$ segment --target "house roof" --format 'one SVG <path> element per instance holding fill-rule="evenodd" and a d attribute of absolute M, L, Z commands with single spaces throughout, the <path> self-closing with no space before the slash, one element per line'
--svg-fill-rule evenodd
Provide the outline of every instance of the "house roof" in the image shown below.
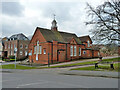
<path fill-rule="evenodd" d="M 10 37 L 9 39 L 16 40 L 29 40 L 24 34 L 20 33 L 19 34 L 15 34 Z"/>
<path fill-rule="evenodd" d="M 92 43 L 92 41 L 89 35 L 85 36 L 82 36 L 78 38 L 83 42 L 87 42 L 85 41 L 90 40 Z"/>
<path fill-rule="evenodd" d="M 51 30 L 38 27 L 37 27 L 40 31 L 46 40 L 47 41 L 54 41 L 52 40 L 65 43 L 69 43 L 72 38 L 74 38 L 78 44 L 81 44 L 81 42 L 77 36 L 76 35 L 76 34 L 64 32 Z"/>

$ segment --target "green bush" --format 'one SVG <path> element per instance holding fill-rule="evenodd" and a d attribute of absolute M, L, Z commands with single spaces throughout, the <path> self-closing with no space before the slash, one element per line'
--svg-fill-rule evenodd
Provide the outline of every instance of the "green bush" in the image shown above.
<path fill-rule="evenodd" d="M 15 59 L 15 56 L 9 56 L 10 59 Z"/>

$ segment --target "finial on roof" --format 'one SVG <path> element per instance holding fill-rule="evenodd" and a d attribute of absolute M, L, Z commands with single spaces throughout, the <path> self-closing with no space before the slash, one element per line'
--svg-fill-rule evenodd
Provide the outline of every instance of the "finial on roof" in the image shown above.
<path fill-rule="evenodd" d="M 53 14 L 54 18 L 55 21 L 55 16 L 57 15 Z"/>

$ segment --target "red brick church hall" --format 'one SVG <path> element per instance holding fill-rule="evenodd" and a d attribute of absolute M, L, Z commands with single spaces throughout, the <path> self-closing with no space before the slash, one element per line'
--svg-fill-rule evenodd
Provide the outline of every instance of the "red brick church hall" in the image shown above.
<path fill-rule="evenodd" d="M 88 36 L 78 37 L 76 34 L 72 33 L 58 31 L 57 24 L 56 20 L 55 19 L 52 21 L 52 25 L 51 29 L 48 29 L 37 27 L 31 40 L 29 46 L 29 61 L 34 63 L 47 64 L 48 64 L 48 60 L 50 63 L 63 62 L 70 61 L 75 59 L 86 58 L 91 58 L 98 57 L 99 55 L 99 50 L 93 50 L 92 47 L 92 41 L 90 37 Z"/>

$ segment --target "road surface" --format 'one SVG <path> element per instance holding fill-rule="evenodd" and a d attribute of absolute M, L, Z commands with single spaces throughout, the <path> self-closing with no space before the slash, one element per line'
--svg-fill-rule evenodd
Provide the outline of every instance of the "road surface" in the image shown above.
<path fill-rule="evenodd" d="M 4 71 L 2 74 L 2 88 L 118 88 L 118 79 L 114 78 L 110 78 L 96 77 L 81 76 L 69 75 L 65 75 L 59 74 L 62 72 L 66 70 L 64 69 L 42 69 L 40 70 L 14 70 Z"/>

